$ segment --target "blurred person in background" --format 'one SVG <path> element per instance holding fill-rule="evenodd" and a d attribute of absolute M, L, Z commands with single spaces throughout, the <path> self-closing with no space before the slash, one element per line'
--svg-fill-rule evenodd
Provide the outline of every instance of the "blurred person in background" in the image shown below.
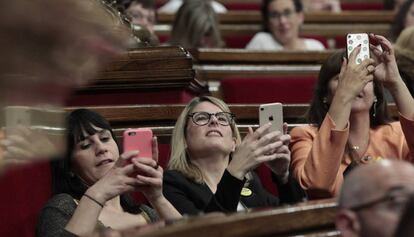
<path fill-rule="evenodd" d="M 309 12 L 332 12 L 336 13 L 341 12 L 341 8 L 340 1 L 338 0 L 303 0 L 304 12 L 308 13 Z"/>
<path fill-rule="evenodd" d="M 414 26 L 414 0 L 406 0 L 401 6 L 397 12 L 392 23 L 390 31 L 390 37 L 392 41 L 395 41 L 403 30 L 408 27 L 413 26 Z"/>
<path fill-rule="evenodd" d="M 212 7 L 209 0 L 186 0 L 177 13 L 174 21 L 170 40 L 168 44 L 175 45 L 179 45 L 185 48 L 219 48 L 224 46 L 219 27 L 217 16 Z"/>
<path fill-rule="evenodd" d="M 406 84 L 412 96 L 414 96 L 414 26 L 407 28 L 401 32 L 394 45 L 396 58 L 399 71 L 402 78 Z"/>
<path fill-rule="evenodd" d="M 158 12 L 163 13 L 170 13 L 168 14 L 176 13 L 182 5 L 184 1 L 188 1 L 186 0 L 169 0 L 169 1 L 158 9 Z M 208 0 L 203 0 L 210 3 L 213 9 L 216 13 L 226 13 L 227 11 L 226 7 L 220 3 L 216 1 Z"/>
<path fill-rule="evenodd" d="M 301 0 L 264 0 L 262 4 L 262 17 L 263 31 L 256 34 L 251 41 L 247 44 L 246 49 L 257 50 L 324 50 L 325 48 L 321 42 L 313 39 L 301 38 L 300 35 L 300 28 L 304 21 L 303 6 Z"/>

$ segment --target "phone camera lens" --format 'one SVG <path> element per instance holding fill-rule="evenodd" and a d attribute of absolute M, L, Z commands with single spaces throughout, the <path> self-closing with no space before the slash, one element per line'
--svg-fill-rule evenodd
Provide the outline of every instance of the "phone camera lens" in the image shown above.
<path fill-rule="evenodd" d="M 129 132 L 128 135 L 131 136 L 135 136 L 137 134 L 134 132 Z"/>

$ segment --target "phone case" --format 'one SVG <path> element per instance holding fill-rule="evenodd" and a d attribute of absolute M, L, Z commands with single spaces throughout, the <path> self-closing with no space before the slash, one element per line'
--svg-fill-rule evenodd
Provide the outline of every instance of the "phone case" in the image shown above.
<path fill-rule="evenodd" d="M 124 131 L 123 136 L 123 142 L 124 152 L 134 150 L 139 150 L 138 158 L 139 157 L 145 157 L 152 158 L 152 142 L 153 134 L 151 129 L 147 128 L 139 128 L 135 129 L 128 129 Z"/>
<path fill-rule="evenodd" d="M 11 128 L 18 126 L 24 126 L 28 127 L 32 124 L 31 119 L 31 111 L 30 107 L 22 106 L 8 106 L 4 108 L 5 122 L 5 126 Z"/>
<path fill-rule="evenodd" d="M 370 57 L 369 45 L 369 41 L 368 34 L 366 33 L 353 33 L 351 34 L 347 34 L 347 54 L 348 58 L 353 50 L 359 45 L 361 45 L 361 50 L 356 59 L 356 63 L 359 64 L 364 60 Z"/>
<path fill-rule="evenodd" d="M 272 131 L 279 131 L 283 132 L 283 107 L 281 103 L 272 103 L 268 104 L 264 104 L 260 105 L 259 110 L 259 120 L 260 126 L 262 126 L 267 123 L 270 122 L 272 123 L 271 130 Z"/>

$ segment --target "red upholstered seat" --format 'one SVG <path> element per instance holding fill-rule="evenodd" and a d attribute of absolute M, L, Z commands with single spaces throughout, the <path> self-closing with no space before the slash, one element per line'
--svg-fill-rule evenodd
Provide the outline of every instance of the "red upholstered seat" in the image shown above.
<path fill-rule="evenodd" d="M 195 95 L 195 94 L 188 90 L 176 89 L 167 89 L 169 90 L 139 91 L 135 92 L 113 91 L 109 92 L 105 91 L 101 93 L 97 92 L 96 94 L 78 94 L 71 97 L 66 103 L 67 106 L 72 106 L 115 105 L 140 104 L 165 104 L 186 103 L 190 101 Z"/>
<path fill-rule="evenodd" d="M 363 1 L 356 3 L 341 3 L 341 6 L 342 10 L 384 10 L 384 7 L 382 2 L 361 2 Z"/>
<path fill-rule="evenodd" d="M 249 34 L 247 35 L 232 35 L 224 36 L 224 40 L 227 48 L 245 48 L 246 46 L 250 41 L 253 37 L 255 35 L 251 35 Z"/>
<path fill-rule="evenodd" d="M 21 167 L 10 170 L 0 176 L 0 187 L 2 191 L 0 197 L 0 236 L 33 237 L 35 236 L 35 227 L 37 220 L 38 213 L 50 197 L 51 195 L 51 180 L 49 163 L 45 162 L 34 164 Z"/>
<path fill-rule="evenodd" d="M 245 10 L 260 11 L 261 7 L 261 3 L 260 2 L 254 3 L 240 2 L 242 3 L 233 2 L 235 3 L 226 3 L 225 6 L 228 10 Z"/>
<path fill-rule="evenodd" d="M 292 103 L 308 103 L 312 98 L 316 77 L 308 76 L 296 76 L 294 77 L 274 77 L 270 78 L 266 77 L 248 78 L 229 78 L 222 80 L 221 84 L 224 100 L 228 103 L 269 103 L 273 102 Z M 271 179 L 271 171 L 266 166 L 262 165 L 256 169 L 256 170 L 265 188 L 270 192 L 277 195 L 277 191 Z"/>
<path fill-rule="evenodd" d="M 221 84 L 224 100 L 228 103 L 268 103 L 272 102 L 293 103 L 308 103 L 312 96 L 316 79 L 316 77 L 308 76 L 297 76 L 293 77 L 276 77 L 238 78 L 227 78 L 222 80 Z"/>

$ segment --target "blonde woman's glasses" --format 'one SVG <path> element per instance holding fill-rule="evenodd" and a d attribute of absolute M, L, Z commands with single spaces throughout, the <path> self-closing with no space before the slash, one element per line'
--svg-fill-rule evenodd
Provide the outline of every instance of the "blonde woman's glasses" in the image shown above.
<path fill-rule="evenodd" d="M 219 124 L 225 126 L 229 126 L 234 121 L 235 115 L 231 113 L 227 112 L 207 113 L 209 112 L 196 112 L 189 114 L 188 117 L 191 117 L 193 122 L 197 125 L 199 126 L 203 126 L 209 123 L 211 119 L 213 115 L 217 120 Z"/>

